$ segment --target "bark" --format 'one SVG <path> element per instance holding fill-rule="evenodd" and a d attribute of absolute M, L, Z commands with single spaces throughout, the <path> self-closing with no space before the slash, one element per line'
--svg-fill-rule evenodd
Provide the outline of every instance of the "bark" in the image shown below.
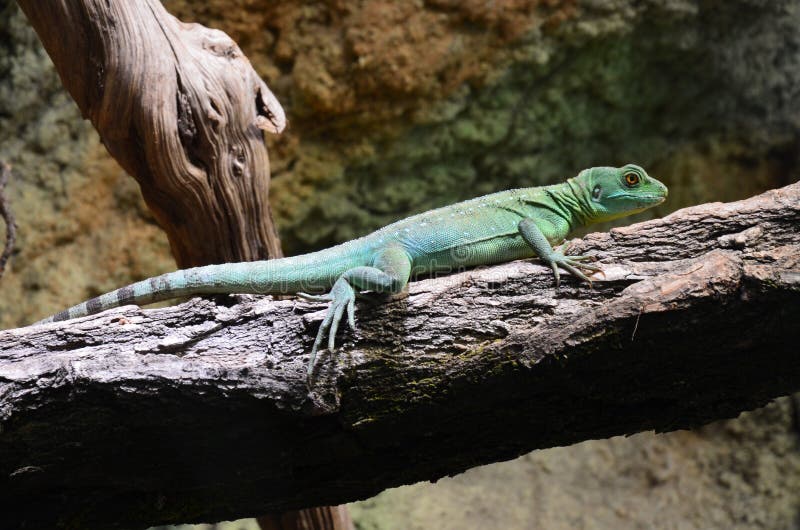
<path fill-rule="evenodd" d="M 54 63 L 64 85 L 75 100 L 85 118 L 90 119 L 111 155 L 139 182 L 145 200 L 167 234 L 178 265 L 183 267 L 228 261 L 245 261 L 280 256 L 280 244 L 272 223 L 268 202 L 269 162 L 261 131 L 280 132 L 285 125 L 284 111 L 233 40 L 223 32 L 194 24 L 185 24 L 168 14 L 158 0 L 121 1 L 83 0 L 17 0 Z"/>
<path fill-rule="evenodd" d="M 569 279 L 556 291 L 550 270 L 534 262 L 520 261 L 412 283 L 406 299 L 359 302 L 358 331 L 345 333 L 336 354 L 320 357 L 315 386 L 306 388 L 305 362 L 325 306 L 298 301 L 251 297 L 195 299 L 175 307 L 150 310 L 128 307 L 72 321 L 0 332 L 0 527 L 136 528 L 159 523 L 219 520 L 361 499 L 392 486 L 454 474 L 476 465 L 512 458 L 530 450 L 652 429 L 663 431 L 686 428 L 729 417 L 800 389 L 800 326 L 800 183 L 743 202 L 694 206 L 661 219 L 587 236 L 570 244 L 575 252 L 599 255 L 607 275 L 589 288 Z"/>

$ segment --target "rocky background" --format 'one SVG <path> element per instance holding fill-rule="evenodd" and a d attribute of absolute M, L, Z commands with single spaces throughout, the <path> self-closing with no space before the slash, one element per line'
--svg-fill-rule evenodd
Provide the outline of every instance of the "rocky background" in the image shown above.
<path fill-rule="evenodd" d="M 670 201 L 649 215 L 661 215 L 688 204 L 741 198 L 797 180 L 800 169 L 800 0 L 407 0 L 164 0 L 166 7 L 179 18 L 222 29 L 237 41 L 284 105 L 291 124 L 282 136 L 268 138 L 273 169 L 272 204 L 287 255 L 322 247 L 359 235 L 405 215 L 499 189 L 560 181 L 587 166 L 637 162 L 670 186 Z M 800 528 L 800 460 L 793 402 L 787 399 L 758 412 L 690 432 L 643 434 L 532 453 L 515 461 L 481 468 L 438 483 L 399 488 L 351 506 L 359 529 L 488 528 Z M 13 1 L 0 0 L 0 157 L 15 166 L 8 192 L 19 224 L 17 250 L 0 284 L 0 328 L 24 325 L 88 297 L 173 268 L 166 239 L 149 214 L 134 183 L 108 155 L 61 85 L 36 37 Z"/>

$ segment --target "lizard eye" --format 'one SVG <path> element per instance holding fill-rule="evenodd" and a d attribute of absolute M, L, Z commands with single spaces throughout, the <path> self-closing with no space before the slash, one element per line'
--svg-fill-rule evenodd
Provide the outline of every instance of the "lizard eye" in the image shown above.
<path fill-rule="evenodd" d="M 596 200 L 600 198 L 602 190 L 600 186 L 598 185 L 596 186 L 595 186 L 592 192 L 592 198 Z"/>
<path fill-rule="evenodd" d="M 628 187 L 632 187 L 637 185 L 638 183 L 639 185 L 640 180 L 639 176 L 635 173 L 627 173 L 624 178 L 625 178 L 625 182 Z"/>

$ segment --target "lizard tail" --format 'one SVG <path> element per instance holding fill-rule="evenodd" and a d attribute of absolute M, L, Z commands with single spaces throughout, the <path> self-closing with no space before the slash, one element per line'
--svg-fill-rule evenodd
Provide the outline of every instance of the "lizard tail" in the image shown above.
<path fill-rule="evenodd" d="M 353 241 L 317 252 L 294 257 L 262 261 L 219 264 L 180 270 L 143 280 L 101 295 L 53 315 L 36 323 L 41 324 L 66 320 L 97 313 L 113 308 L 131 304 L 142 305 L 191 295 L 244 293 L 253 294 L 287 294 L 301 292 L 318 292 L 329 289 L 342 273 L 351 268 L 368 263 Z"/>

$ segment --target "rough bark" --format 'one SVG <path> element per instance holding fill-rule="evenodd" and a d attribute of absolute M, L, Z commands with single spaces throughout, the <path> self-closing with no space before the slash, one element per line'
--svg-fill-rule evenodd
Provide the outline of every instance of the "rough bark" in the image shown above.
<path fill-rule="evenodd" d="M 305 361 L 323 307 L 299 301 L 247 297 L 214 301 L 195 299 L 175 307 L 151 310 L 128 307 L 79 320 L 0 332 L 0 494 L 2 527 L 132 528 L 163 522 L 211 521 L 364 498 L 390 486 L 436 478 L 535 449 L 652 429 L 663 431 L 691 427 L 763 405 L 771 399 L 800 389 L 800 327 L 800 182 L 742 202 L 694 206 L 661 219 L 588 236 L 571 244 L 575 251 L 599 255 L 607 273 L 592 289 L 569 280 L 557 292 L 549 269 L 525 260 L 413 283 L 407 298 L 380 304 L 360 303 L 357 332 L 345 335 L 335 356 L 322 355 L 312 391 L 305 386 Z"/>
<path fill-rule="evenodd" d="M 280 132 L 286 124 L 282 108 L 233 40 L 223 32 L 195 24 L 184 24 L 166 12 L 159 0 L 123 1 L 81 0 L 18 1 L 53 61 L 63 83 L 86 118 L 92 122 L 111 155 L 139 182 L 146 201 L 168 236 L 174 256 L 181 267 L 228 261 L 243 261 L 280 256 L 280 245 L 272 223 L 268 202 L 269 162 L 261 131 Z"/>

